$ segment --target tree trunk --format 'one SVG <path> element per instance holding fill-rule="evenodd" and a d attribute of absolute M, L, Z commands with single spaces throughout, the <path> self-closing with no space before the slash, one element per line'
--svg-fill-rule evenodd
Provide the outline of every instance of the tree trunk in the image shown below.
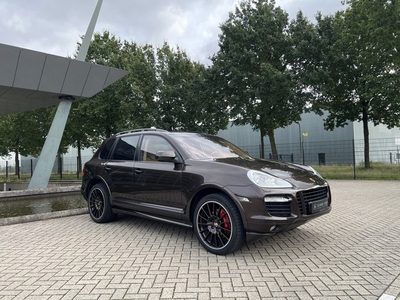
<path fill-rule="evenodd" d="M 59 148 L 57 156 L 57 172 L 58 174 L 62 174 L 61 163 L 62 163 L 61 160 L 61 151 Z"/>
<path fill-rule="evenodd" d="M 267 128 L 267 134 L 269 138 L 270 141 L 272 154 L 274 159 L 276 159 L 278 158 L 278 154 L 275 140 L 274 133 L 274 129 L 270 128 Z"/>
<path fill-rule="evenodd" d="M 370 168 L 369 148 L 369 137 L 368 118 L 367 107 L 365 104 L 363 107 L 363 124 L 364 144 L 364 160 L 365 168 Z"/>
<path fill-rule="evenodd" d="M 78 154 L 78 158 L 77 162 L 78 162 L 77 170 L 78 174 L 78 178 L 79 178 L 79 174 L 82 170 L 82 165 L 81 148 L 81 143 L 79 139 L 77 142 Z"/>
<path fill-rule="evenodd" d="M 19 176 L 18 177 L 19 180 L 20 176 L 19 163 L 19 149 L 16 149 L 15 152 L 15 175 Z"/>
<path fill-rule="evenodd" d="M 264 143 L 264 139 L 265 133 L 263 129 L 261 129 L 260 132 L 260 138 L 261 144 L 260 155 L 263 160 L 265 158 Z"/>
<path fill-rule="evenodd" d="M 105 129 L 106 133 L 105 131 L 106 135 L 106 139 L 107 138 L 111 137 L 112 133 L 111 134 L 112 129 L 108 126 L 107 125 Z"/>

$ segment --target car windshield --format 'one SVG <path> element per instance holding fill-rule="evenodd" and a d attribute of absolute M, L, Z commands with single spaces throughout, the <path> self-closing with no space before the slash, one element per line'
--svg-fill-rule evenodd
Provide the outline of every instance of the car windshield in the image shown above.
<path fill-rule="evenodd" d="M 233 144 L 224 139 L 216 136 L 193 133 L 177 133 L 173 135 L 175 139 L 179 144 L 187 153 L 191 159 L 198 159 L 196 160 L 215 158 L 236 158 L 238 157 L 247 159 L 251 157 L 245 152 Z"/>

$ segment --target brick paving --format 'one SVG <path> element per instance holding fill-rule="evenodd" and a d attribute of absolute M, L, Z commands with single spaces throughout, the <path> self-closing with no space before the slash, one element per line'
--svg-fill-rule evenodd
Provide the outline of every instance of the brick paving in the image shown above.
<path fill-rule="evenodd" d="M 396 299 L 400 299 L 400 183 L 395 181 L 330 181 L 333 197 L 333 209 L 331 213 L 291 231 L 267 238 L 245 246 L 234 254 L 226 256 L 217 256 L 206 252 L 200 245 L 191 229 L 133 217 L 119 217 L 114 223 L 100 224 L 93 223 L 87 214 L 20 224 L 0 226 L 0 299 L 219 299 Z"/>

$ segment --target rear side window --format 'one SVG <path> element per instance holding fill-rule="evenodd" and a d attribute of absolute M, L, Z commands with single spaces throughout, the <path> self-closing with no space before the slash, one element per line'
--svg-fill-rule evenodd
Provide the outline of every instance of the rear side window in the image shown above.
<path fill-rule="evenodd" d="M 129 136 L 120 138 L 118 141 L 111 158 L 113 160 L 134 160 L 134 157 L 139 138 L 138 134 L 137 136 Z"/>
<path fill-rule="evenodd" d="M 112 147 L 115 141 L 115 139 L 110 139 L 110 140 L 106 142 L 101 150 L 100 155 L 99 153 L 99 158 L 102 159 L 107 159 L 109 158 Z"/>

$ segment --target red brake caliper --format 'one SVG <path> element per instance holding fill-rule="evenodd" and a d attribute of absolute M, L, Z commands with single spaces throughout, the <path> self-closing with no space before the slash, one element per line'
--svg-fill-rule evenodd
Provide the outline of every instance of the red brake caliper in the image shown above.
<path fill-rule="evenodd" d="M 226 212 L 223 208 L 221 208 L 219 213 L 219 217 L 221 218 L 223 222 L 222 227 L 226 229 L 222 231 L 225 233 L 224 234 L 228 237 L 230 236 L 230 232 L 231 226 L 228 214 Z"/>

